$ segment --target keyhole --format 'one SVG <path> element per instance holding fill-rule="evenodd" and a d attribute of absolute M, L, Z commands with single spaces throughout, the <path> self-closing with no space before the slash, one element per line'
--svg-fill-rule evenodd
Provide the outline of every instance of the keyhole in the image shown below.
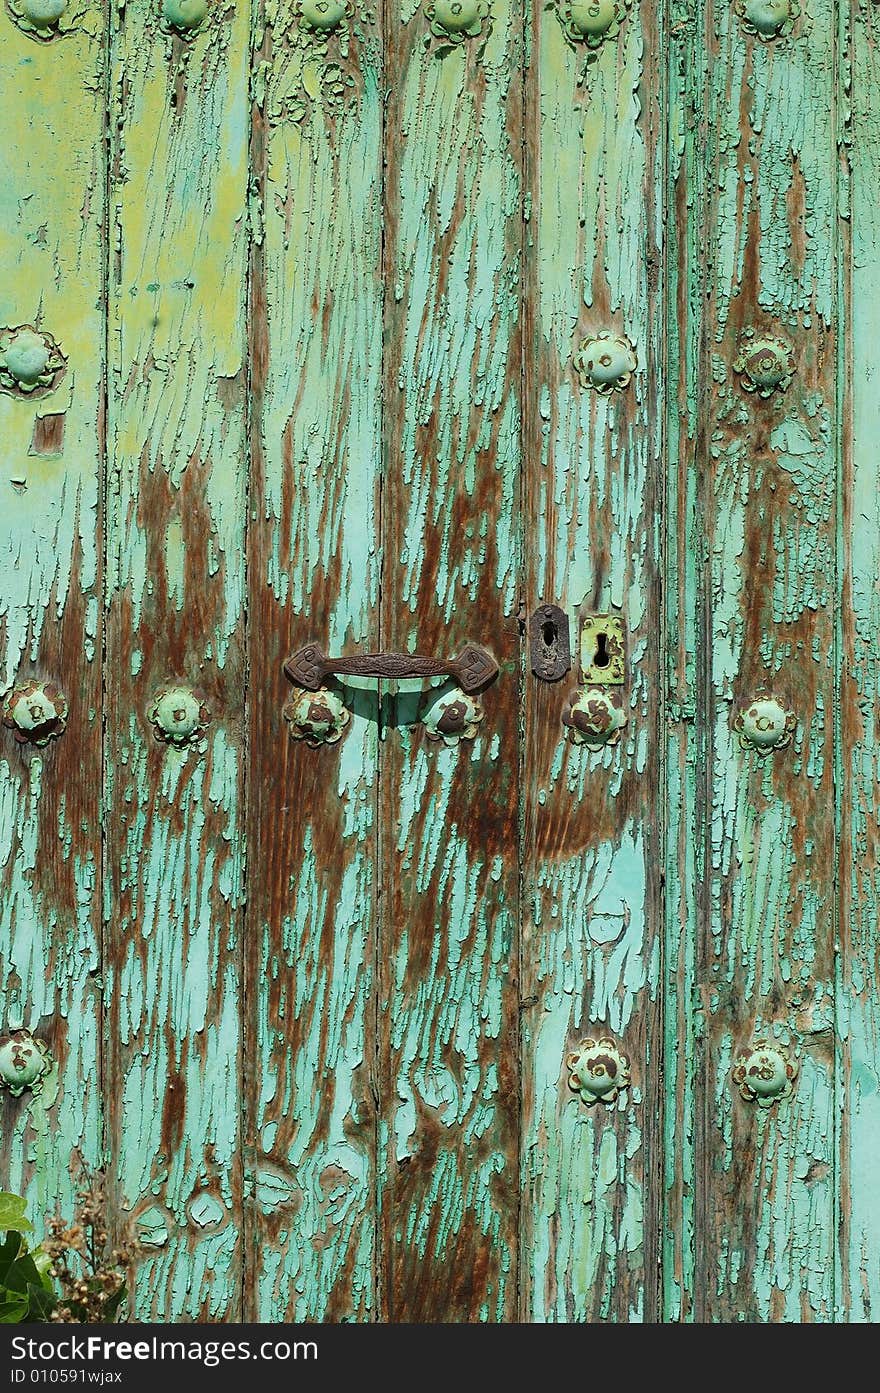
<path fill-rule="evenodd" d="M 542 634 L 544 643 L 547 648 L 552 648 L 556 645 L 558 636 L 556 624 L 552 621 L 546 621 L 542 626 Z"/>
<path fill-rule="evenodd" d="M 602 669 L 610 663 L 610 656 L 607 651 L 607 634 L 601 631 L 597 636 L 596 641 L 597 645 L 593 665 Z"/>

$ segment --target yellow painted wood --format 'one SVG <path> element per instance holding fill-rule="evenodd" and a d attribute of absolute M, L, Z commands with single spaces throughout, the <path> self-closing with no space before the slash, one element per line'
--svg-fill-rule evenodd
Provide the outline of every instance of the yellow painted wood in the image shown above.
<path fill-rule="evenodd" d="M 100 1159 L 101 602 L 99 497 L 103 458 L 105 164 L 103 147 L 104 11 L 98 4 L 82 10 L 72 32 L 45 44 L 17 28 L 6 8 L 0 14 L 0 100 L 3 106 L 4 155 L 0 181 L 0 327 L 30 324 L 53 335 L 67 359 L 67 374 L 55 390 L 36 399 L 0 393 L 0 694 L 31 677 L 57 683 L 69 701 L 68 730 L 45 748 L 17 744 L 9 728 L 0 732 L 0 1030 L 23 1024 L 48 1042 L 57 1065 L 38 1098 L 1 1099 L 0 1134 L 3 1186 L 25 1192 L 38 1229 L 57 1206 L 69 1212 L 74 1183 L 70 1164 L 77 1151 L 93 1164 Z"/>

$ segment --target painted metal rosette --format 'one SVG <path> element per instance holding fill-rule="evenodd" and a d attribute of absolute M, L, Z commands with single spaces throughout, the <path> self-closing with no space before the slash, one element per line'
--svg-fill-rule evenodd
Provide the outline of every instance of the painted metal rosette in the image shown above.
<path fill-rule="evenodd" d="M 66 728 L 68 709 L 66 697 L 54 683 L 34 680 L 15 686 L 5 699 L 2 711 L 3 724 L 10 729 L 17 741 L 42 747 L 63 734 Z"/>
<path fill-rule="evenodd" d="M 325 686 L 313 691 L 295 687 L 281 713 L 288 725 L 291 738 L 304 742 L 311 748 L 338 743 L 351 718 L 351 714 L 338 693 Z"/>
<path fill-rule="evenodd" d="M 310 33 L 317 35 L 327 35 L 349 21 L 354 14 L 350 0 L 296 0 L 295 13 L 301 27 Z"/>
<path fill-rule="evenodd" d="M 53 1065 L 48 1048 L 43 1041 L 36 1038 L 27 1030 L 19 1028 L 11 1031 L 0 1039 L 0 1088 L 14 1097 L 20 1097 L 26 1090 L 36 1095 L 41 1092 L 44 1080 Z"/>
<path fill-rule="evenodd" d="M 192 38 L 202 29 L 209 18 L 211 9 L 210 0 L 160 0 L 160 26 L 165 31 L 186 39 Z"/>
<path fill-rule="evenodd" d="M 568 740 L 575 745 L 585 744 L 593 751 L 618 744 L 628 719 L 623 703 L 623 695 L 620 689 L 591 686 L 578 689 L 571 693 L 562 715 L 562 720 Z"/>
<path fill-rule="evenodd" d="M 765 333 L 758 334 L 752 329 L 746 329 L 742 335 L 739 352 L 733 367 L 745 392 L 767 399 L 775 393 L 783 394 L 792 382 L 796 368 L 792 346 L 776 335 Z"/>
<path fill-rule="evenodd" d="M 181 748 L 197 743 L 210 723 L 210 714 L 204 694 L 179 682 L 169 682 L 161 688 L 154 698 L 148 713 L 157 740 Z"/>
<path fill-rule="evenodd" d="M 49 42 L 69 27 L 70 11 L 69 0 L 6 0 L 6 6 L 11 19 L 21 31 L 39 42 Z"/>
<path fill-rule="evenodd" d="M 425 7 L 425 13 L 433 36 L 455 43 L 460 43 L 469 38 L 478 37 L 490 12 L 489 0 L 432 0 Z"/>
<path fill-rule="evenodd" d="M 458 745 L 461 741 L 475 738 L 479 725 L 484 718 L 484 711 L 480 702 L 471 694 L 466 693 L 457 686 L 433 698 L 423 711 L 422 718 L 427 738 L 431 741 L 441 742 L 450 747 Z"/>
<path fill-rule="evenodd" d="M 583 341 L 573 360 L 573 365 L 582 386 L 603 395 L 624 391 L 629 387 L 638 362 L 635 347 L 625 334 L 609 330 L 603 330 Z"/>
<path fill-rule="evenodd" d="M 740 1055 L 733 1066 L 732 1077 L 744 1100 L 765 1109 L 770 1107 L 791 1094 L 798 1072 L 797 1062 L 787 1056 L 777 1044 L 767 1039 L 761 1039 L 754 1042 L 749 1049 Z"/>
<path fill-rule="evenodd" d="M 622 1091 L 628 1087 L 631 1077 L 629 1058 L 611 1036 L 602 1036 L 597 1038 L 589 1037 L 581 1041 L 577 1049 L 568 1055 L 566 1063 L 570 1072 L 568 1082 L 571 1089 L 579 1094 L 583 1102 L 590 1108 L 600 1102 L 607 1106 L 611 1105 Z"/>
<path fill-rule="evenodd" d="M 18 396 L 44 395 L 56 388 L 66 370 L 67 361 L 58 344 L 51 335 L 28 323 L 16 326 L 0 328 L 0 390 Z"/>
<path fill-rule="evenodd" d="M 794 712 L 788 709 L 780 699 L 769 693 L 760 693 L 734 715 L 733 728 L 738 733 L 740 746 L 744 749 L 754 749 L 762 759 L 790 744 L 797 725 L 797 718 Z"/>
<path fill-rule="evenodd" d="M 591 49 L 597 49 L 606 41 L 617 37 L 627 13 L 627 7 L 623 0 L 559 0 L 556 10 L 568 40 L 575 45 L 585 45 Z"/>
<path fill-rule="evenodd" d="M 734 10 L 741 23 L 743 30 L 748 34 L 764 42 L 788 36 L 794 28 L 794 24 L 800 13 L 800 8 L 796 0 L 734 0 Z"/>

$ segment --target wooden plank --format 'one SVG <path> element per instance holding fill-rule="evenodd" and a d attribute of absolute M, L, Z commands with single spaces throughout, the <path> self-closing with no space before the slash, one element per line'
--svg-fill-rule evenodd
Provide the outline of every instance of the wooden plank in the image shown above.
<path fill-rule="evenodd" d="M 629 649 L 624 700 L 629 720 L 619 745 L 594 753 L 563 740 L 562 711 L 578 675 L 554 687 L 526 678 L 525 888 L 523 950 L 523 1209 L 521 1233 L 523 1320 L 655 1320 L 658 1298 L 660 1111 L 660 982 L 662 835 L 656 811 L 660 797 L 660 666 L 659 505 L 662 476 L 662 418 L 658 397 L 663 349 L 660 253 L 663 159 L 661 50 L 658 7 L 634 7 L 596 52 L 568 42 L 555 7 L 533 6 L 528 90 L 527 141 L 532 218 L 525 357 L 527 497 L 525 554 L 527 610 L 546 600 L 567 608 L 577 634 L 577 614 L 616 612 L 624 621 Z M 570 1088 L 566 1059 L 582 1038 L 612 1036 L 631 1059 L 632 1085 L 613 1102 L 588 1108 Z M 635 346 L 638 367 L 627 389 L 604 396 L 578 383 L 572 362 L 583 340 L 606 329 L 625 333 Z"/>
<path fill-rule="evenodd" d="M 699 889 L 706 879 L 706 804 L 700 774 L 707 762 L 707 722 L 695 705 L 704 655 L 702 538 L 698 511 L 700 464 L 707 450 L 701 388 L 704 282 L 703 213 L 711 171 L 706 165 L 705 91 L 707 51 L 700 15 L 684 0 L 675 0 L 668 12 L 668 107 L 665 236 L 665 294 L 667 335 L 664 409 L 667 469 L 664 540 L 666 554 L 663 653 L 666 672 L 667 756 L 665 774 L 666 839 L 664 976 L 663 981 L 664 1044 L 662 1292 L 662 1319 L 679 1322 L 693 1317 L 695 1192 L 694 1113 L 700 1091 L 698 1017 L 694 1009 L 696 954 L 700 910 Z"/>
<path fill-rule="evenodd" d="M 841 635 L 840 772 L 841 806 L 838 1028 L 839 1179 L 837 1319 L 862 1322 L 876 1321 L 880 1312 L 880 1208 L 870 1172 L 880 1121 L 880 1032 L 878 1028 L 878 951 L 877 908 L 880 881 L 877 784 L 880 753 L 877 700 L 880 671 L 880 598 L 876 586 L 880 557 L 880 502 L 877 485 L 877 440 L 880 421 L 874 360 L 880 316 L 880 124 L 875 103 L 880 75 L 880 22 L 872 6 L 858 3 L 841 9 L 843 32 L 839 48 L 843 63 L 851 55 L 851 107 L 847 101 L 846 68 L 840 74 L 838 132 L 842 147 L 849 147 L 849 168 L 842 171 L 841 225 L 848 254 L 841 285 L 847 334 L 841 371 L 842 484 L 840 530 Z M 848 209 L 846 173 L 851 173 Z"/>
<path fill-rule="evenodd" d="M 381 1105 L 380 1172 L 383 1249 L 382 1318 L 393 1321 L 495 1321 L 514 1317 L 516 1284 L 518 1065 L 517 1025 L 518 505 L 520 458 L 520 310 L 522 215 L 521 143 L 522 29 L 518 5 L 496 0 L 479 33 L 453 42 L 430 30 L 428 16 L 414 0 L 399 0 L 385 11 L 387 88 L 385 238 L 386 315 L 382 647 L 450 656 L 469 640 L 490 649 L 502 667 L 499 679 L 483 696 L 485 719 L 472 743 L 429 742 L 419 718 L 420 696 L 402 689 L 384 703 L 380 811 L 383 914 L 379 944 Z"/>
<path fill-rule="evenodd" d="M 381 449 L 382 294 L 381 265 L 382 114 L 380 29 L 377 20 L 350 15 L 329 37 L 309 32 L 291 0 L 268 4 L 255 26 L 252 140 L 256 230 L 250 300 L 252 448 L 251 523 L 249 546 L 249 722 L 248 1091 L 248 1302 L 260 1320 L 368 1320 L 375 1302 L 375 1010 L 373 960 L 375 955 L 377 690 L 343 689 L 351 719 L 341 742 L 316 749 L 289 738 L 280 712 L 290 689 L 281 669 L 286 655 L 315 639 L 329 653 L 372 651 L 378 646 L 378 502 Z"/>
<path fill-rule="evenodd" d="M 119 1203 L 147 1245 L 137 1278 L 135 1308 L 140 1317 L 235 1319 L 240 1315 L 241 1255 L 240 909 L 242 898 L 241 794 L 244 723 L 243 641 L 246 454 L 245 325 L 247 249 L 249 5 L 208 7 L 202 26 L 184 35 L 165 31 L 155 4 L 138 0 L 115 13 L 112 38 L 108 536 L 107 763 L 108 1142 L 119 1186 Z M 204 693 L 211 723 L 194 744 L 177 748 L 158 739 L 149 715 L 156 695 L 170 679 Z"/>
<path fill-rule="evenodd" d="M 732 7 L 718 4 L 709 13 L 710 56 L 706 100 L 711 137 L 704 153 L 714 192 L 705 227 L 709 337 L 701 368 L 707 451 L 696 463 L 707 566 L 703 583 L 707 684 L 698 701 L 712 733 L 704 787 L 711 821 L 696 970 L 704 1048 L 697 1075 L 696 1317 L 705 1320 L 826 1320 L 833 1307 L 834 830 L 835 454 L 835 149 L 832 122 L 834 7 L 819 0 L 798 15 L 792 35 L 764 41 L 746 31 Z M 774 1038 L 800 1067 L 794 1095 L 765 1110 L 741 1098 L 730 1080 L 734 1061 L 751 1040 Z M 790 345 L 795 369 L 789 386 L 766 397 L 744 391 L 735 365 L 748 330 L 776 335 Z M 793 743 L 765 757 L 739 744 L 733 721 L 763 687 L 775 691 L 798 720 Z"/>
<path fill-rule="evenodd" d="M 102 41 L 106 15 L 96 5 L 64 34 L 42 41 L 16 27 L 7 9 L 0 16 L 0 89 L 4 105 L 4 158 L 0 184 L 0 326 L 31 324 L 53 336 L 67 359 L 66 376 L 52 391 L 32 397 L 0 393 L 0 436 L 3 446 L 0 480 L 0 644 L 3 695 L 31 677 L 59 684 L 69 704 L 68 730 L 45 748 L 17 744 L 8 728 L 0 736 L 0 1017 L 1 1029 L 23 1024 L 48 1042 L 58 1066 L 38 1097 L 2 1098 L 0 1187 L 26 1191 L 37 1228 L 58 1208 L 70 1216 L 76 1177 L 75 1153 L 94 1166 L 101 1155 L 100 1032 L 101 545 L 97 510 L 103 450 L 103 245 L 105 222 L 102 95 L 105 77 Z"/>

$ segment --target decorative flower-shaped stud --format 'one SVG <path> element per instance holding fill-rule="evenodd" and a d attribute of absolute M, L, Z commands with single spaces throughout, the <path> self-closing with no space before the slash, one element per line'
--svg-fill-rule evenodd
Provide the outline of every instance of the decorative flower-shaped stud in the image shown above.
<path fill-rule="evenodd" d="M 747 706 L 740 709 L 734 718 L 733 727 L 738 734 L 741 747 L 745 749 L 754 748 L 763 759 L 772 752 L 787 747 L 790 743 L 798 721 L 795 714 L 789 710 L 773 695 L 761 693 Z"/>
<path fill-rule="evenodd" d="M 158 740 L 179 748 L 196 743 L 209 724 L 210 716 L 205 700 L 201 693 L 179 683 L 169 683 L 157 693 L 149 710 L 148 716 Z"/>
<path fill-rule="evenodd" d="M 313 749 L 325 744 L 336 744 L 350 721 L 350 713 L 339 694 L 325 687 L 321 687 L 315 692 L 296 687 L 283 709 L 283 715 L 288 724 L 291 737 L 297 740 L 303 740 Z"/>
<path fill-rule="evenodd" d="M 618 744 L 627 721 L 627 715 L 624 709 L 622 692 L 601 687 L 584 687 L 571 693 L 562 716 L 568 739 L 575 745 L 586 744 L 592 751 Z"/>
<path fill-rule="evenodd" d="M 800 12 L 797 0 L 734 0 L 734 9 L 741 22 L 745 32 L 765 42 L 791 33 L 794 23 Z"/>
<path fill-rule="evenodd" d="M 66 698 L 54 683 L 48 682 L 30 681 L 14 688 L 3 702 L 3 724 L 11 729 L 17 741 L 43 747 L 65 731 L 68 708 Z"/>
<path fill-rule="evenodd" d="M 570 1071 L 569 1087 L 579 1094 L 584 1103 L 590 1108 L 600 1101 L 607 1106 L 612 1104 L 620 1092 L 630 1084 L 630 1064 L 627 1055 L 622 1052 L 612 1038 L 604 1036 L 599 1038 L 588 1038 L 580 1042 L 578 1048 L 567 1057 L 567 1066 Z"/>
<path fill-rule="evenodd" d="M 25 1029 L 15 1029 L 0 1039 L 0 1087 L 15 1097 L 21 1096 L 27 1089 L 36 1095 L 41 1091 L 45 1075 L 49 1072 L 52 1063 L 47 1046 Z"/>
<path fill-rule="evenodd" d="M 637 365 L 637 359 L 634 347 L 625 335 L 606 330 L 584 341 L 574 359 L 574 366 L 582 385 L 586 388 L 592 388 L 604 396 L 614 391 L 623 392 L 629 385 Z"/>
<path fill-rule="evenodd" d="M 57 386 L 66 368 L 66 361 L 58 345 L 50 335 L 39 331 L 31 325 L 23 325 L 12 328 L 0 328 L 0 389 L 19 395 L 48 392 Z"/>
<path fill-rule="evenodd" d="M 744 1100 L 757 1103 L 759 1107 L 769 1108 L 781 1099 L 791 1094 L 798 1071 L 797 1063 L 787 1058 L 776 1044 L 764 1038 L 753 1043 L 748 1051 L 739 1056 L 732 1070 L 732 1077 Z"/>
<path fill-rule="evenodd" d="M 441 741 L 448 746 L 455 746 L 463 739 L 472 739 L 476 736 L 479 724 L 484 718 L 483 708 L 476 698 L 456 687 L 436 697 L 424 710 L 422 718 L 427 738 L 432 741 Z"/>
<path fill-rule="evenodd" d="M 469 37 L 476 37 L 481 31 L 483 22 L 489 13 L 489 0 L 433 0 L 426 7 L 425 13 L 430 24 L 431 32 L 436 36 L 458 43 Z"/>
<path fill-rule="evenodd" d="M 585 44 L 590 48 L 598 48 L 606 40 L 616 37 L 626 16 L 626 6 L 623 0 L 560 0 L 558 7 L 559 17 L 568 38 L 575 44 Z"/>
<path fill-rule="evenodd" d="M 209 0 L 161 0 L 161 19 L 163 28 L 185 36 L 190 35 L 202 25 L 208 15 L 209 7 Z"/>
<path fill-rule="evenodd" d="M 328 33 L 338 27 L 351 13 L 351 7 L 347 0 L 298 0 L 296 11 L 302 26 L 307 30 L 318 33 Z"/>
<path fill-rule="evenodd" d="M 11 16 L 17 27 L 35 39 L 45 42 L 54 38 L 58 30 L 59 23 L 67 7 L 68 0 L 7 0 L 7 5 Z"/>
<path fill-rule="evenodd" d="M 792 381 L 796 369 L 791 346 L 773 335 L 757 335 L 749 328 L 742 336 L 739 355 L 733 364 L 734 372 L 740 376 L 743 390 L 750 393 L 756 393 L 762 398 L 767 399 L 775 392 L 785 392 Z"/>

